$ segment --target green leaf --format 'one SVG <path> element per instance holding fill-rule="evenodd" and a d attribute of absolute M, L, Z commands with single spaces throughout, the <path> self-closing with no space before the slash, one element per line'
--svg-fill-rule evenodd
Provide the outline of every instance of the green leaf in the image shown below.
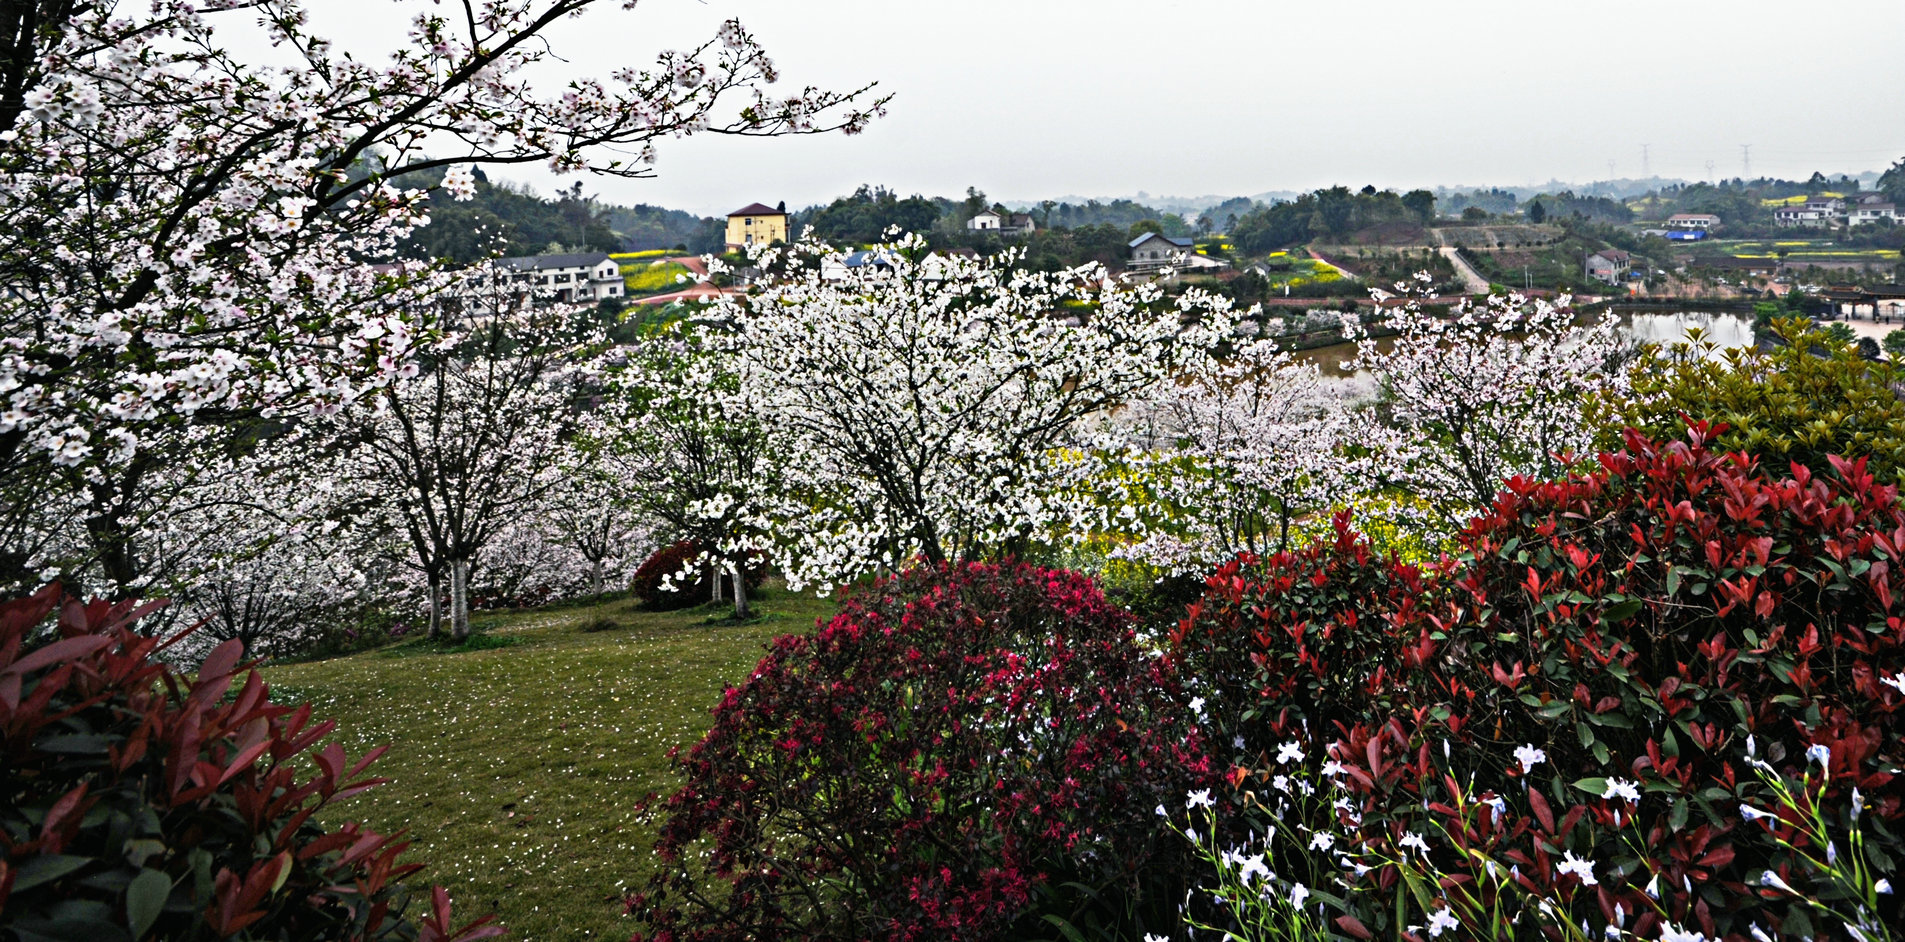
<path fill-rule="evenodd" d="M 28 888 L 59 879 L 93 862 L 93 857 L 73 855 L 42 855 L 29 858 L 19 866 L 11 891 L 16 893 Z"/>
<path fill-rule="evenodd" d="M 1687 821 L 1689 812 L 1689 804 L 1684 796 L 1675 800 L 1670 810 L 1669 824 L 1671 831 L 1678 832 L 1683 829 Z"/>
<path fill-rule="evenodd" d="M 126 900 L 128 922 L 135 938 L 142 938 L 159 916 L 170 894 L 172 882 L 164 873 L 150 869 L 141 869 L 128 886 Z"/>
<path fill-rule="evenodd" d="M 1573 783 L 1573 787 L 1598 797 L 1607 791 L 1607 779 L 1599 777 L 1591 777 L 1579 780 Z"/>

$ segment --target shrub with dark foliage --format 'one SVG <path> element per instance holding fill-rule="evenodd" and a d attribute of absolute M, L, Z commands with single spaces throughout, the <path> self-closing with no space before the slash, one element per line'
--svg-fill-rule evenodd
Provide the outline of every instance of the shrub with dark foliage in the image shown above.
<path fill-rule="evenodd" d="M 1183 896 L 1184 845 L 1152 811 L 1160 803 L 1181 809 L 1186 790 L 1215 780 L 1186 711 L 1171 704 L 1172 684 L 1136 643 L 1130 616 L 1109 604 L 1085 576 L 1010 563 L 924 568 L 895 576 L 843 599 L 839 614 L 811 634 L 778 638 L 745 685 L 727 690 L 708 735 L 679 762 L 687 783 L 667 800 L 657 851 L 665 867 L 628 906 L 648 927 L 644 939 L 1000 939 L 1052 932 L 1047 914 L 1077 926 L 1170 927 Z"/>
<path fill-rule="evenodd" d="M 638 568 L 631 580 L 630 593 L 648 608 L 656 610 L 670 610 L 694 606 L 709 601 L 712 587 L 704 567 L 689 569 L 690 578 L 680 578 L 686 566 L 706 551 L 704 544 L 691 540 L 682 540 L 664 547 L 656 552 Z M 747 586 L 750 591 L 758 589 L 766 575 L 766 562 L 762 559 L 746 569 Z M 669 587 L 664 590 L 663 579 L 668 579 Z M 724 585 L 724 590 L 731 591 L 731 585 Z M 723 576 L 724 582 L 732 578 Z"/>
<path fill-rule="evenodd" d="M 1789 779 L 1821 774 L 1807 750 L 1829 762 L 1830 782 L 1812 792 L 1835 834 L 1845 835 L 1858 813 L 1869 859 L 1897 884 L 1896 862 L 1905 851 L 1905 679 L 1905 518 L 1895 488 L 1878 484 L 1862 464 L 1834 460 L 1828 476 L 1794 465 L 1788 475 L 1706 447 L 1710 429 L 1696 424 L 1685 441 L 1662 445 L 1630 432 L 1625 451 L 1601 456 L 1598 470 L 1561 482 L 1512 481 L 1489 513 L 1461 536 L 1461 558 L 1442 562 L 1417 591 L 1409 567 L 1359 551 L 1341 534 L 1335 547 L 1225 567 L 1179 637 L 1180 658 L 1212 658 L 1231 674 L 1258 672 L 1250 720 L 1232 704 L 1227 722 L 1276 724 L 1300 716 L 1338 762 L 1355 811 L 1315 823 L 1378 855 L 1405 859 L 1404 834 L 1441 836 L 1432 861 L 1465 888 L 1485 887 L 1483 857 L 1514 873 L 1509 910 L 1538 895 L 1562 902 L 1572 922 L 1613 923 L 1652 939 L 1666 920 L 1716 939 L 1839 937 L 1791 895 L 1766 886 L 1765 872 L 1831 904 L 1839 894 L 1780 841 L 1823 858 L 1787 817 L 1749 818 L 1741 809 L 1777 810 L 1750 762 L 1764 762 Z M 1365 874 L 1337 927 L 1360 938 L 1407 936 L 1404 926 L 1426 922 L 1396 866 Z M 1592 863 L 1594 880 L 1558 868 L 1569 857 Z M 1900 925 L 1898 896 L 1885 896 L 1879 918 Z M 1524 766 L 1521 748 L 1540 748 L 1543 760 Z"/>
<path fill-rule="evenodd" d="M 357 778 L 383 749 L 351 763 L 335 742 L 319 746 L 334 724 L 311 721 L 311 708 L 274 705 L 255 670 L 234 690 L 241 652 L 237 640 L 216 647 L 190 682 L 153 658 L 166 643 L 134 633 L 132 624 L 156 605 L 64 601 L 55 587 L 0 604 L 0 734 L 5 738 L 0 780 L 0 936 L 28 942 L 77 939 L 405 940 L 466 942 L 502 933 L 479 922 L 452 930 L 447 895 L 438 886 L 426 913 L 405 915 L 403 879 L 421 866 L 396 862 L 407 845 L 348 823 L 328 832 L 312 819 L 329 805 L 382 781 Z"/>

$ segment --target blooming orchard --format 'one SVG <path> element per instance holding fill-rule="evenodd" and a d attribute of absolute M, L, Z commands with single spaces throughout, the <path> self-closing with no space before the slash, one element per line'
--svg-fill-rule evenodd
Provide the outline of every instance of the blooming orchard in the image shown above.
<path fill-rule="evenodd" d="M 1051 274 L 1017 270 L 1011 253 L 981 260 L 928 254 L 921 239 L 910 238 L 876 251 L 868 264 L 850 268 L 826 246 L 802 242 L 763 262 L 790 267 L 798 274 L 718 306 L 739 406 L 773 436 L 785 483 L 764 509 L 774 529 L 776 560 L 792 584 L 835 584 L 880 567 L 901 567 L 916 555 L 934 563 L 1012 551 L 1071 528 L 1086 510 L 1063 493 L 1091 421 L 1184 372 L 1200 369 L 1216 344 L 1230 334 L 1228 302 L 1193 289 L 1172 301 L 1153 285 L 1122 286 L 1097 265 Z"/>
<path fill-rule="evenodd" d="M 1559 304 L 1510 296 L 1492 296 L 1479 305 L 1464 298 L 1448 318 L 1431 313 L 1420 295 L 1387 312 L 1387 323 L 1398 335 L 1378 342 L 1354 319 L 1345 322 L 1358 350 L 1346 367 L 1370 371 L 1381 393 L 1381 409 L 1364 412 L 1355 441 L 1375 454 L 1382 482 L 1421 499 L 1445 528 L 1454 530 L 1490 505 L 1503 482 L 1515 476 L 1554 477 L 1567 468 L 1562 456 L 1588 454 L 1599 429 L 1588 418 L 1595 397 L 1619 392 L 1625 383 L 1619 364 L 1628 346 L 1612 314 L 1583 327 L 1564 296 Z"/>
<path fill-rule="evenodd" d="M 622 69 L 606 81 L 576 80 L 554 97 L 537 92 L 525 72 L 556 55 L 543 36 L 552 24 L 601 4 L 593 0 L 500 0 L 455 8 L 395 0 L 393 9 L 412 9 L 409 42 L 380 66 L 309 32 L 299 0 L 250 0 L 212 4 L 159 0 L 150 3 L 27 4 L 17 46 L 0 70 L 0 299 L 0 528 L 9 534 L 0 577 L 23 584 L 91 560 L 47 560 L 33 535 L 40 506 L 80 500 L 84 490 L 135 490 L 147 465 L 138 457 L 166 426 L 218 424 L 336 410 L 393 381 L 435 328 L 423 300 L 447 288 L 449 276 L 415 264 L 377 270 L 363 261 L 389 258 L 396 240 L 427 221 L 429 192 L 404 185 L 406 174 L 448 168 L 442 183 L 452 197 L 469 196 L 470 165 L 531 163 L 624 176 L 648 175 L 657 138 L 707 132 L 750 136 L 861 129 L 882 103 L 811 88 L 775 99 L 764 91 L 779 76 L 773 62 L 737 22 L 693 50 L 664 53 L 651 69 Z M 227 50 L 226 37 L 252 20 L 291 62 L 280 66 L 251 66 Z M 148 460 L 189 463 L 200 453 L 188 450 Z"/>

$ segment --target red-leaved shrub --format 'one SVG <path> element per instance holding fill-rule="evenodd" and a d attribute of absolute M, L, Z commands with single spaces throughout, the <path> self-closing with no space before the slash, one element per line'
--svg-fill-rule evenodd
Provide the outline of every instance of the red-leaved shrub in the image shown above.
<path fill-rule="evenodd" d="M 1214 779 L 1188 715 L 1170 704 L 1171 683 L 1136 643 L 1131 619 L 1083 576 L 1007 562 L 917 569 L 843 597 L 840 613 L 811 634 L 780 637 L 743 686 L 727 690 L 708 735 L 678 762 L 687 782 L 667 800 L 657 851 L 665 867 L 629 905 L 656 941 L 793 938 L 817 940 L 1018 938 L 1053 930 L 1039 919 L 1049 914 L 1072 924 L 1171 926 L 1182 898 L 1184 847 L 1153 812 L 1160 803 L 1181 809 L 1187 789 Z"/>
<path fill-rule="evenodd" d="M 1177 635 L 1177 658 L 1247 692 L 1224 700 L 1231 726 L 1259 725 L 1252 743 L 1307 733 L 1341 765 L 1338 781 L 1353 801 L 1313 827 L 1338 830 L 1348 846 L 1391 859 L 1409 859 L 1408 834 L 1436 837 L 1429 859 L 1465 891 L 1486 886 L 1485 857 L 1512 875 L 1509 908 L 1540 896 L 1558 902 L 1568 918 L 1658 938 L 1663 921 L 1722 939 L 1821 937 L 1820 917 L 1764 874 L 1828 903 L 1844 898 L 1797 855 L 1827 856 L 1777 811 L 1752 761 L 1788 778 L 1832 776 L 1810 794 L 1841 836 L 1858 820 L 1869 859 L 1887 873 L 1905 851 L 1905 715 L 1905 578 L 1899 570 L 1905 523 L 1895 488 L 1878 485 L 1862 466 L 1835 460 L 1831 476 L 1757 468 L 1748 457 L 1709 451 L 1706 426 L 1694 425 L 1687 440 L 1663 445 L 1629 433 L 1626 451 L 1600 456 L 1598 469 L 1560 482 L 1511 481 L 1490 513 L 1462 534 L 1459 558 L 1441 561 L 1427 577 L 1368 552 L 1346 531 L 1330 546 L 1225 566 Z M 1337 927 L 1357 937 L 1410 937 L 1406 926 L 1428 921 L 1397 866 L 1363 874 Z M 1880 897 L 1878 918 L 1894 926 L 1904 921 L 1896 895 Z M 1491 931 L 1465 924 L 1457 937 Z"/>
<path fill-rule="evenodd" d="M 311 707 L 274 705 L 255 670 L 234 690 L 242 649 L 235 639 L 215 647 L 190 682 L 153 657 L 167 643 L 132 631 L 133 622 L 157 606 L 61 600 L 56 586 L 32 596 L 0 603 L 0 850 L 0 937 L 34 940 L 97 939 L 407 940 L 463 942 L 502 934 L 482 921 L 452 930 L 448 897 L 438 886 L 424 913 L 405 914 L 406 889 L 398 882 L 421 867 L 397 862 L 407 845 L 349 823 L 327 832 L 312 817 L 332 803 L 380 783 L 358 777 L 383 749 L 350 763 L 337 743 L 320 744 L 334 724 L 311 721 Z"/>
<path fill-rule="evenodd" d="M 668 610 L 689 607 L 710 601 L 711 589 L 705 565 L 688 565 L 706 552 L 705 544 L 691 540 L 681 540 L 659 549 L 637 569 L 631 580 L 630 591 L 635 598 L 651 609 Z M 766 576 L 766 565 L 763 558 L 746 568 L 747 588 L 757 590 Z M 724 576 L 724 595 L 732 594 L 731 576 Z"/>

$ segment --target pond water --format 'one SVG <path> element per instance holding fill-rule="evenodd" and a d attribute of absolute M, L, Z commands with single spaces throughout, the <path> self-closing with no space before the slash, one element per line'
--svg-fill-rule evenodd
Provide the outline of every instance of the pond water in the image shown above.
<path fill-rule="evenodd" d="M 1632 312 L 1619 315 L 1629 335 L 1640 342 L 1666 345 L 1685 339 L 1691 329 L 1703 330 L 1707 339 L 1722 348 L 1744 347 L 1754 343 L 1753 323 L 1751 317 L 1725 313 L 1683 311 L 1679 312 Z M 1342 363 L 1354 355 L 1354 345 L 1345 343 L 1298 352 L 1295 356 L 1318 363 L 1326 375 L 1350 379 L 1351 373 L 1342 368 Z M 1385 350 L 1390 342 L 1382 338 L 1377 344 Z"/>

